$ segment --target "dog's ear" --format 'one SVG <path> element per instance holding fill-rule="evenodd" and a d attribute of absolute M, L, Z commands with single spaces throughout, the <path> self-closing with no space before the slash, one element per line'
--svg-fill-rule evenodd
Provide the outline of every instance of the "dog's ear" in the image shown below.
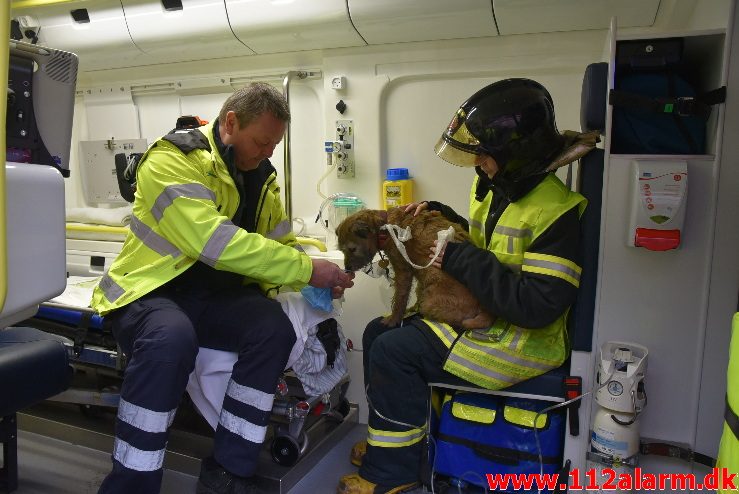
<path fill-rule="evenodd" d="M 358 221 L 353 225 L 352 230 L 354 235 L 359 238 L 366 239 L 371 235 L 372 231 L 371 226 L 367 223 L 363 221 Z"/>

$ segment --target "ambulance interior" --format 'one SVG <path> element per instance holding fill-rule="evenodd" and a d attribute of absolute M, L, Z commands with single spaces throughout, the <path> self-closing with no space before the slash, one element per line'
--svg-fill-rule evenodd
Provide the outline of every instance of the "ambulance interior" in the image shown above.
<path fill-rule="evenodd" d="M 413 200 L 438 200 L 466 215 L 473 170 L 450 166 L 434 155 L 434 145 L 462 100 L 489 83 L 511 77 L 531 78 L 543 84 L 553 97 L 559 130 L 600 130 L 599 149 L 557 174 L 590 201 L 583 280 L 571 327 L 573 352 L 563 371 L 546 379 L 491 394 L 558 404 L 582 393 L 582 399 L 553 413 L 564 413 L 557 456 L 562 472 L 607 466 L 653 473 L 691 473 L 701 478 L 711 471 L 723 429 L 731 323 L 739 294 L 739 143 L 735 137 L 739 129 L 739 39 L 736 3 L 732 0 L 318 0 L 12 0 L 2 6 L 10 48 L 0 59 L 9 82 L 6 104 L 6 163 L 0 176 L 0 334 L 15 327 L 32 327 L 61 338 L 63 351 L 46 342 L 24 353 L 0 346 L 0 440 L 3 444 L 0 493 L 93 493 L 109 470 L 118 395 L 125 360 L 84 299 L 118 254 L 129 229 L 131 210 L 120 177 L 128 160 L 171 130 L 182 115 L 213 121 L 229 93 L 254 81 L 271 83 L 287 97 L 293 119 L 272 158 L 292 227 L 308 255 L 344 265 L 333 228 L 358 207 L 383 208 L 382 184 L 388 169 L 407 168 L 413 183 Z M 388 312 L 392 287 L 386 278 L 357 273 L 354 287 L 346 291 L 335 319 L 354 348 L 345 353 L 347 371 L 329 390 L 310 396 L 292 372 L 286 372 L 258 473 L 275 493 L 334 493 L 339 477 L 356 469 L 348 462 L 351 445 L 366 436 L 368 413 L 362 373 L 362 333 L 369 320 Z M 726 87 L 726 100 L 711 105 L 694 152 L 648 153 L 614 148 L 612 136 L 618 118 L 607 94 L 618 85 L 617 52 L 634 42 L 643 47 L 677 39 L 697 94 Z M 201 461 L 212 445 L 212 430 L 193 398 L 186 397 L 178 412 L 165 459 L 164 492 L 194 492 Z M 625 379 L 612 385 L 627 388 L 624 412 L 639 416 L 620 430 L 639 450 L 627 461 L 596 451 L 592 438 L 604 405 L 594 397 L 612 388 L 597 380 L 620 359 L 631 363 Z M 639 176 L 678 176 L 682 182 L 670 199 L 671 217 L 654 227 L 645 208 L 653 201 L 640 184 Z M 486 492 L 483 472 L 439 475 L 439 492 Z M 21 134 L 31 120 L 48 153 L 25 151 Z M 473 387 L 445 392 L 489 393 Z"/>

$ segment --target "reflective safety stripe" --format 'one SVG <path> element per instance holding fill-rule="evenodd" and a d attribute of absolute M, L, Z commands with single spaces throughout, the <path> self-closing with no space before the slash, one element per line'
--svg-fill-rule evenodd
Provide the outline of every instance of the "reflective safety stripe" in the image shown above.
<path fill-rule="evenodd" d="M 500 235 L 507 237 L 506 250 L 507 254 L 516 254 L 515 244 L 514 243 L 516 238 L 522 239 L 533 237 L 533 231 L 530 229 L 519 229 L 511 227 L 498 225 L 494 229 L 494 233 Z"/>
<path fill-rule="evenodd" d="M 141 221 L 134 215 L 131 216 L 130 230 L 142 243 L 162 256 L 170 255 L 174 258 L 179 256 L 181 253 L 179 249 L 166 239 L 155 232 L 151 228 Z"/>
<path fill-rule="evenodd" d="M 474 228 L 479 230 L 483 230 L 483 225 L 481 221 L 476 220 L 472 218 L 468 218 L 468 223 L 470 227 L 470 228 Z"/>
<path fill-rule="evenodd" d="M 523 331 L 521 328 L 513 327 L 514 334 L 510 343 L 507 347 L 512 351 L 516 351 L 517 349 L 518 344 L 523 335 Z"/>
<path fill-rule="evenodd" d="M 467 338 L 462 338 L 458 343 L 458 345 L 463 345 L 475 351 L 487 354 L 515 366 L 540 370 L 545 371 L 552 369 L 552 363 L 547 364 L 532 360 L 527 359 L 522 356 L 517 356 L 511 355 L 497 348 L 479 344 L 472 340 Z M 485 370 L 485 374 L 489 373 L 489 371 Z"/>
<path fill-rule="evenodd" d="M 571 283 L 576 287 L 579 287 L 581 268 L 575 263 L 564 258 L 545 254 L 533 253 L 526 252 L 524 255 L 522 270 L 526 272 L 530 272 L 548 275 L 560 278 Z"/>
<path fill-rule="evenodd" d="M 119 285 L 106 273 L 101 279 L 99 286 L 107 300 L 111 302 L 115 302 L 119 298 L 125 293 L 124 289 Z"/>
<path fill-rule="evenodd" d="M 209 199 L 215 203 L 216 198 L 214 192 L 199 184 L 193 182 L 188 184 L 179 184 L 166 187 L 157 198 L 151 212 L 155 219 L 159 222 L 163 216 L 165 209 L 171 205 L 176 198 L 183 197 L 194 199 Z"/>
<path fill-rule="evenodd" d="M 259 444 L 263 443 L 266 435 L 267 427 L 254 424 L 244 419 L 238 417 L 222 408 L 219 421 L 222 426 L 231 432 L 251 442 Z"/>
<path fill-rule="evenodd" d="M 534 420 L 536 419 L 536 429 L 543 429 L 547 426 L 548 416 L 546 413 L 540 415 L 538 412 L 529 410 L 522 409 L 510 406 L 504 406 L 504 418 L 507 422 L 533 429 L 535 424 Z"/>
<path fill-rule="evenodd" d="M 273 229 L 265 235 L 268 238 L 274 240 L 282 237 L 290 233 L 292 228 L 290 224 L 286 219 L 277 224 L 274 229 Z"/>
<path fill-rule="evenodd" d="M 172 422 L 176 412 L 176 408 L 166 412 L 159 412 L 147 409 L 131 403 L 123 399 L 120 399 L 117 417 L 120 420 L 140 430 L 151 433 L 160 433 L 165 432 Z"/>
<path fill-rule="evenodd" d="M 496 414 L 496 410 L 487 408 L 479 407 L 469 404 L 457 402 L 453 402 L 452 405 L 451 412 L 452 416 L 464 420 L 486 424 L 492 424 L 495 420 Z"/>
<path fill-rule="evenodd" d="M 429 320 L 424 319 L 424 322 L 433 326 L 436 330 L 435 332 L 440 338 L 447 348 L 449 348 L 456 338 L 456 337 L 447 325 L 441 324 L 437 322 Z"/>
<path fill-rule="evenodd" d="M 139 449 L 116 437 L 115 441 L 113 455 L 114 459 L 123 465 L 127 469 L 138 471 L 154 471 L 162 468 L 165 453 L 165 449 L 153 451 L 148 451 Z"/>
<path fill-rule="evenodd" d="M 455 353 L 451 353 L 447 360 L 459 366 L 486 377 L 509 385 L 515 384 L 522 379 L 519 377 L 512 377 L 482 366 L 476 364 L 461 357 Z"/>
<path fill-rule="evenodd" d="M 530 229 L 520 229 L 499 225 L 494 228 L 494 233 L 508 236 L 518 238 L 525 238 L 533 236 L 533 231 Z"/>
<path fill-rule="evenodd" d="M 219 225 L 208 240 L 199 257 L 199 260 L 213 268 L 218 261 L 222 252 L 240 228 L 227 219 Z"/>
<path fill-rule="evenodd" d="M 425 429 L 413 429 L 406 431 L 399 432 L 395 431 L 381 431 L 368 427 L 368 436 L 367 441 L 370 445 L 379 447 L 398 448 L 412 445 L 422 440 L 425 436 Z"/>
<path fill-rule="evenodd" d="M 227 395 L 239 402 L 252 406 L 262 411 L 268 412 L 272 410 L 274 395 L 273 393 L 266 393 L 256 389 L 238 384 L 232 378 L 229 382 L 227 390 Z"/>

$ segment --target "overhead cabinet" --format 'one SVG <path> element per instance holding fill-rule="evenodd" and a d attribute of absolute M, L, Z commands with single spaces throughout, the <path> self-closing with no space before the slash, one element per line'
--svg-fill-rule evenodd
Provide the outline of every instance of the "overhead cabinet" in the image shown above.
<path fill-rule="evenodd" d="M 232 32 L 229 23 L 229 19 L 223 0 L 120 0 L 131 37 L 135 45 L 156 61 L 169 62 L 238 56 L 255 54 L 252 50 L 237 39 Z"/>
<path fill-rule="evenodd" d="M 238 39 L 257 53 L 261 54 L 333 48 L 364 46 L 365 42 L 355 29 L 349 17 L 346 0 L 224 0 L 231 28 Z"/>

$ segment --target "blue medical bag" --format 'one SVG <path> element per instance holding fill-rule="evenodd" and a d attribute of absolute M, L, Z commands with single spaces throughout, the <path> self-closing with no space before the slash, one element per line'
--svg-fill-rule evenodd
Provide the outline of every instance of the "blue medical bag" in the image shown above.
<path fill-rule="evenodd" d="M 725 101 L 726 88 L 722 87 L 709 91 L 701 92 L 694 87 L 695 70 L 691 70 L 686 66 L 683 54 L 684 42 L 682 38 L 619 41 L 616 48 L 615 67 L 615 87 L 609 93 L 609 103 L 613 106 L 611 140 L 611 154 L 706 154 L 706 123 L 712 111 L 712 107 Z"/>
<path fill-rule="evenodd" d="M 542 414 L 535 418 L 538 412 L 553 404 L 542 401 L 474 393 L 458 393 L 443 403 L 438 430 L 436 434 L 434 470 L 455 480 L 461 480 L 484 488 L 488 487 L 486 474 L 540 474 L 540 467 L 536 439 L 534 433 L 534 419 L 536 423 L 543 462 L 543 474 L 554 474 L 561 470 L 565 428 L 565 414 L 558 411 Z M 515 489 L 509 483 L 509 488 L 498 492 L 538 492 L 535 484 L 531 490 Z"/>
<path fill-rule="evenodd" d="M 706 116 L 691 114 L 697 94 L 693 86 L 678 74 L 666 70 L 658 72 L 635 72 L 621 76 L 617 82 L 618 91 L 645 98 L 644 103 L 638 99 L 630 106 L 614 104 L 611 153 L 619 154 L 705 154 Z"/>

